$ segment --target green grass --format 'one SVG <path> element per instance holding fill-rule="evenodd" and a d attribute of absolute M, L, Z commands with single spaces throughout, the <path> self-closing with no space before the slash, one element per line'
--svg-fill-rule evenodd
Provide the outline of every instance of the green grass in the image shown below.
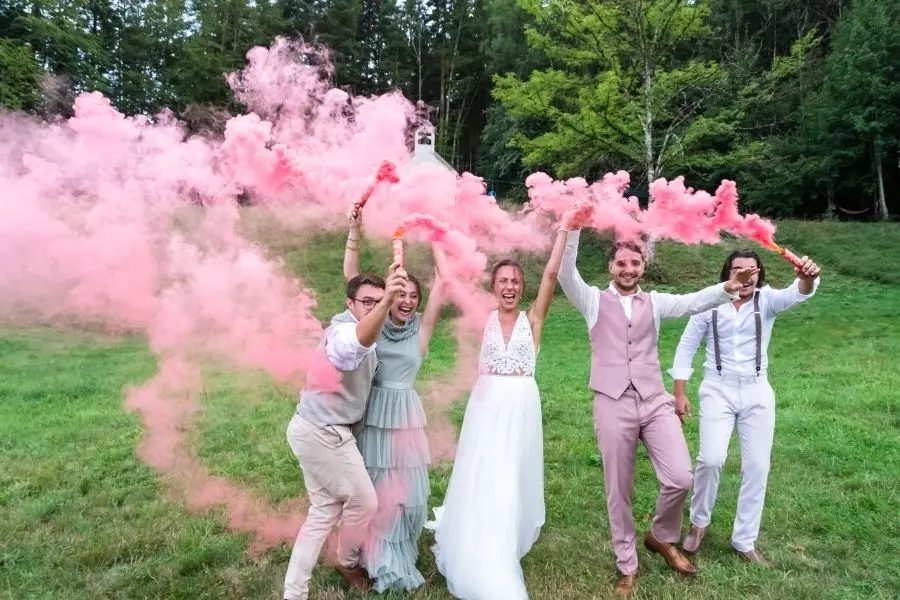
<path fill-rule="evenodd" d="M 698 563 L 702 574 L 693 582 L 677 577 L 640 547 L 641 575 L 639 598 L 710 600 L 739 598 L 800 599 L 897 598 L 900 593 L 900 376 L 895 357 L 900 355 L 900 263 L 898 226 L 787 222 L 779 227 L 779 240 L 794 251 L 813 255 L 825 268 L 819 294 L 807 304 L 779 318 L 770 350 L 772 380 L 778 403 L 776 440 L 759 548 L 777 564 L 769 571 L 741 563 L 728 548 L 741 469 L 734 444 L 723 476 L 712 528 Z M 259 554 L 248 553 L 249 536 L 228 532 L 221 511 L 195 515 L 167 494 L 166 482 L 136 458 L 135 448 L 143 432 L 138 417 L 124 408 L 124 387 L 145 381 L 155 371 L 154 359 L 140 338 L 111 339 L 67 330 L 6 328 L 0 331 L 0 599 L 278 599 L 290 548 L 281 547 Z M 523 565 L 532 599 L 610 599 L 615 576 L 598 455 L 592 433 L 585 323 L 560 296 L 548 320 L 538 364 L 545 428 L 547 526 Z M 293 409 L 293 395 L 252 374 L 216 373 L 210 378 L 193 437 L 194 450 L 212 473 L 226 476 L 275 503 L 302 494 L 302 479 L 283 435 Z M 318 315 L 325 319 L 341 305 L 340 241 L 322 235 L 306 246 L 281 236 L 270 246 L 319 293 Z M 661 244 L 652 277 L 657 288 L 686 290 L 714 281 L 724 254 L 732 247 L 689 247 Z M 645 451 L 640 449 L 634 503 L 639 532 L 645 531 L 658 487 Z M 429 600 L 450 598 L 428 550 L 433 535 L 422 534 L 420 567 L 429 582 L 412 597 Z M 446 374 L 452 366 L 455 346 L 444 326 L 434 343 L 423 378 Z M 357 598 L 333 571 L 321 567 L 314 576 L 315 599 Z M 603 240 L 586 238 L 579 263 L 588 280 L 604 282 Z M 660 356 L 668 367 L 684 320 L 663 324 Z M 786 283 L 792 274 L 785 262 L 765 254 L 774 286 Z M 432 505 L 442 500 L 450 465 L 434 466 Z M 386 248 L 367 249 L 363 266 L 373 268 L 387 258 Z M 696 418 L 685 427 L 692 453 L 697 451 Z M 536 284 L 541 260 L 532 257 L 528 277 Z M 415 256 L 415 272 L 427 273 L 427 258 Z M 462 419 L 461 404 L 450 411 L 457 423 Z"/>

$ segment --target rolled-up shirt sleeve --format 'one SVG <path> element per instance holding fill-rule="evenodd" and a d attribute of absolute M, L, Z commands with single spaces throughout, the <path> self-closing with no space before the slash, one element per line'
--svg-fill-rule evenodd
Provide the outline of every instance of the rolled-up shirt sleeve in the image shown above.
<path fill-rule="evenodd" d="M 342 323 L 331 328 L 325 339 L 325 349 L 328 359 L 336 369 L 344 371 L 352 371 L 358 369 L 366 356 L 375 350 L 377 343 L 367 348 L 360 343 L 356 331 L 357 323 Z"/>

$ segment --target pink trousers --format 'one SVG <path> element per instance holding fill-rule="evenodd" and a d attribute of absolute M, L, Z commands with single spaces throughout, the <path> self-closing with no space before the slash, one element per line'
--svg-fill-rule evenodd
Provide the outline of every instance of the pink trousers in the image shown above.
<path fill-rule="evenodd" d="M 668 394 L 660 394 L 648 400 L 643 400 L 632 386 L 619 399 L 596 393 L 594 403 L 594 418 L 595 432 L 603 463 L 606 496 L 611 535 L 618 568 L 622 574 L 635 574 L 638 568 L 634 520 L 632 512 L 632 500 L 637 442 L 642 441 L 646 447 L 660 485 L 655 514 L 651 527 L 655 536 L 662 542 L 677 543 L 680 538 L 685 499 L 692 485 L 692 475 L 690 455 L 680 422 L 675 412 L 673 397 Z"/>

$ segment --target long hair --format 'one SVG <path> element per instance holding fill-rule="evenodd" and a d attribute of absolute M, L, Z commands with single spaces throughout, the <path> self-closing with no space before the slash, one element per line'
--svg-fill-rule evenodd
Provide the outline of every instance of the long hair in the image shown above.
<path fill-rule="evenodd" d="M 418 304 L 417 302 L 416 310 L 420 307 L 423 299 L 422 292 L 422 287 L 419 279 L 411 274 L 407 273 L 408 280 L 414 284 L 418 297 Z"/>
<path fill-rule="evenodd" d="M 730 273 L 732 266 L 733 260 L 737 258 L 749 258 L 754 259 L 759 270 L 757 285 L 758 289 L 764 285 L 766 272 L 760 257 L 756 252 L 750 249 L 744 249 L 731 252 L 726 258 L 720 274 L 720 281 L 723 282 L 730 280 Z"/>

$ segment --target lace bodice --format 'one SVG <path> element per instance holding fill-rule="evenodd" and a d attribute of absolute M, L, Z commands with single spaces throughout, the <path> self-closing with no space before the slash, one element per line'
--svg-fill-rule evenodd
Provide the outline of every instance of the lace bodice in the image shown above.
<path fill-rule="evenodd" d="M 485 327 L 479 361 L 479 373 L 487 375 L 520 376 L 534 376 L 536 359 L 536 353 L 530 325 L 525 312 L 520 312 L 510 338 L 508 345 L 504 343 L 503 333 L 496 310 L 491 313 Z"/>

